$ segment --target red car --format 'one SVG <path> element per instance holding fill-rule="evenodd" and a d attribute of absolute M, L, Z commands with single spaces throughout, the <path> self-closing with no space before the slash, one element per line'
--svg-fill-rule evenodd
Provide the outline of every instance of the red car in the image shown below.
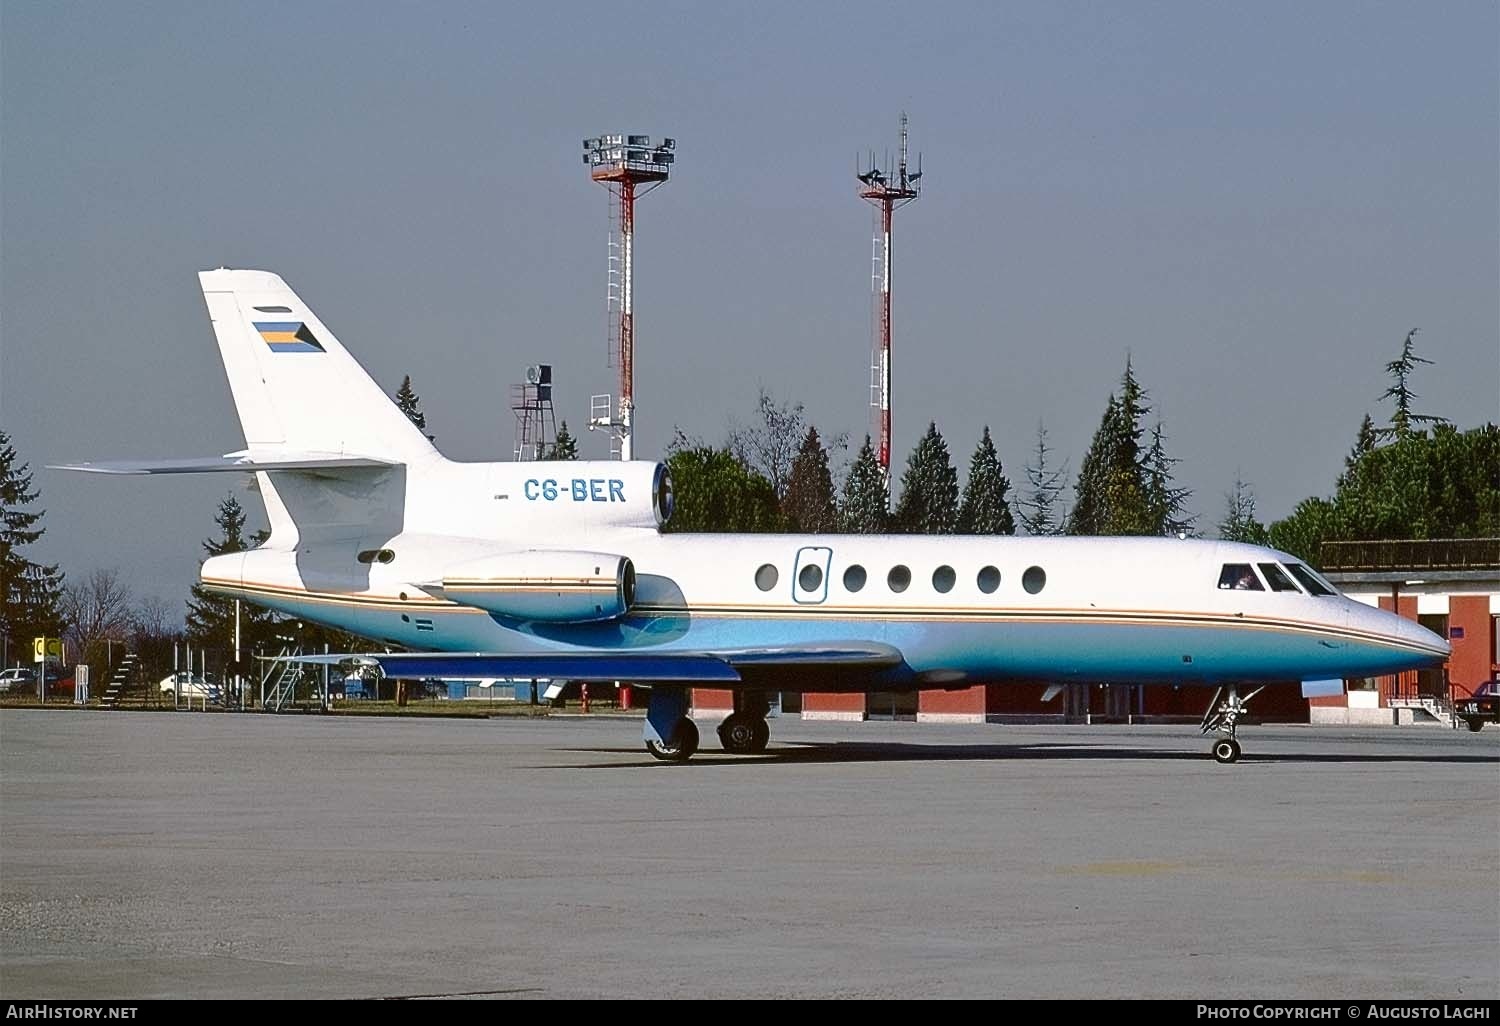
<path fill-rule="evenodd" d="M 1493 678 L 1476 687 L 1469 698 L 1461 700 L 1455 704 L 1459 716 L 1464 719 L 1471 731 L 1480 731 L 1486 722 L 1500 723 L 1500 678 Z"/>

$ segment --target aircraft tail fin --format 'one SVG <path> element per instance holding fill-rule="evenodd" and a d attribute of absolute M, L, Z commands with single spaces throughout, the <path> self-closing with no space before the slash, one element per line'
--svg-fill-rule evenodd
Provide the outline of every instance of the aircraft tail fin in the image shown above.
<path fill-rule="evenodd" d="M 325 454 L 346 454 L 394 463 L 420 463 L 441 458 L 429 440 L 409 420 L 337 340 L 329 329 L 276 274 L 263 271 L 221 269 L 199 272 L 201 286 L 249 450 L 281 450 Z"/>

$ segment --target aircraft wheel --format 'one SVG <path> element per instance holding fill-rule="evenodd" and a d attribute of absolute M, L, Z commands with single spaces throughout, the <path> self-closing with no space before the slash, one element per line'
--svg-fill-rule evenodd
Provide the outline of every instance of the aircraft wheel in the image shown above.
<path fill-rule="evenodd" d="M 1241 747 L 1237 740 L 1232 738 L 1226 738 L 1215 741 L 1212 750 L 1212 755 L 1217 762 L 1227 764 L 1236 762 L 1241 755 Z"/>
<path fill-rule="evenodd" d="M 699 733 L 694 723 L 684 716 L 673 730 L 670 742 L 664 743 L 652 739 L 645 742 L 646 748 L 651 755 L 659 760 L 669 762 L 686 762 L 697 751 L 699 743 Z"/>
<path fill-rule="evenodd" d="M 735 712 L 726 718 L 718 728 L 718 736 L 725 751 L 734 754 L 747 754 L 756 750 L 754 746 L 756 734 L 754 719 Z"/>
<path fill-rule="evenodd" d="M 770 730 L 768 723 L 763 719 L 757 719 L 753 721 L 754 734 L 750 750 L 753 754 L 764 752 L 769 742 Z"/>

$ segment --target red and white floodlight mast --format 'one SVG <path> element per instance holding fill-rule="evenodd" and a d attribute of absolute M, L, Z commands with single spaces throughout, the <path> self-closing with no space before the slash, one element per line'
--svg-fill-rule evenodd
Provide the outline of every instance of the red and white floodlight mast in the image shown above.
<path fill-rule="evenodd" d="M 611 415 L 606 396 L 602 407 L 596 402 L 591 414 L 589 429 L 607 429 L 619 442 L 619 458 L 629 461 L 633 456 L 632 434 L 634 409 L 633 386 L 633 236 L 635 199 L 669 179 L 670 166 L 675 160 L 675 139 L 664 138 L 657 142 L 644 135 L 607 135 L 583 140 L 583 161 L 589 166 L 592 180 L 606 184 L 618 205 L 611 212 L 610 260 L 608 302 L 610 314 L 609 361 L 619 368 L 618 414 Z"/>
<path fill-rule="evenodd" d="M 899 156 L 894 173 L 888 174 L 877 167 L 872 153 L 868 168 L 856 173 L 860 184 L 859 196 L 880 209 L 881 227 L 875 238 L 872 283 L 875 333 L 871 386 L 871 404 L 878 412 L 878 458 L 889 494 L 891 478 L 892 410 L 892 329 L 891 304 L 893 253 L 893 210 L 919 197 L 922 172 L 919 158 L 917 170 L 909 170 L 907 116 L 902 112 L 900 119 L 900 137 Z"/>

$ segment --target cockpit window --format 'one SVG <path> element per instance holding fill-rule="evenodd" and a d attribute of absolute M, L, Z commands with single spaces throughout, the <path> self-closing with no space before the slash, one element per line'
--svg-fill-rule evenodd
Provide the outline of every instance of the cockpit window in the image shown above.
<path fill-rule="evenodd" d="M 1309 594 L 1316 596 L 1326 596 L 1336 594 L 1335 590 L 1325 583 L 1306 566 L 1296 563 L 1288 563 L 1287 568 L 1296 579 L 1302 584 Z"/>
<path fill-rule="evenodd" d="M 1264 587 L 1256 576 L 1250 564 L 1224 564 L 1218 584 L 1219 589 L 1263 591 Z"/>
<path fill-rule="evenodd" d="M 1259 563 L 1259 568 L 1274 592 L 1298 591 L 1296 586 L 1278 563 Z"/>

